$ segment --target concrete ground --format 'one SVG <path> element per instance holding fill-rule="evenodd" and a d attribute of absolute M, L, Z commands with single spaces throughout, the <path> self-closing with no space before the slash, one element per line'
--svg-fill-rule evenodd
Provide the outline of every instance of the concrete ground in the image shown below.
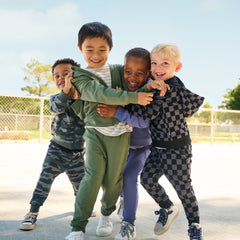
<path fill-rule="evenodd" d="M 43 207 L 41 209 L 35 230 L 26 232 L 18 229 L 21 221 L 29 208 L 29 202 L 34 188 L 38 179 L 42 163 L 49 143 L 0 143 L 0 240 L 26 240 L 30 239 L 39 240 L 57 240 L 64 239 L 67 234 L 71 231 L 70 224 L 73 214 L 74 206 L 74 198 L 72 188 L 66 176 L 63 174 L 56 178 L 49 196 Z M 203 230 L 205 240 L 240 240 L 240 194 L 239 179 L 240 162 L 239 153 L 240 145 L 236 143 L 232 144 L 221 144 L 197 143 L 193 145 L 193 155 L 192 174 L 193 184 L 199 203 L 201 218 L 201 223 Z M 140 200 L 137 215 L 136 227 L 138 240 L 184 240 L 188 239 L 187 232 L 187 223 L 183 209 L 174 191 L 165 178 L 161 178 L 161 182 L 171 198 L 182 211 L 180 215 L 174 223 L 168 232 L 161 236 L 157 236 L 153 234 L 153 227 L 157 217 L 153 214 L 158 207 L 140 185 Z M 85 236 L 85 240 L 114 239 L 114 235 L 118 232 L 120 225 L 120 221 L 114 211 L 113 215 L 114 231 L 112 236 L 104 238 L 95 237 L 95 231 L 99 218 L 101 193 L 100 193 L 95 207 L 98 212 L 98 216 L 90 219 Z"/>

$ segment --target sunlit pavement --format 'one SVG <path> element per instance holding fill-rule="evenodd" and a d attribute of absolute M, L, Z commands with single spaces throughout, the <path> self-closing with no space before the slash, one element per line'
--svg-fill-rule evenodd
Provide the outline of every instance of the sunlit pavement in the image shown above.
<path fill-rule="evenodd" d="M 0 143 L 0 240 L 26 240 L 30 239 L 39 240 L 56 240 L 65 239 L 65 236 L 71 231 L 70 224 L 73 214 L 74 206 L 74 199 L 72 187 L 67 178 L 64 174 L 60 175 L 55 181 L 49 196 L 43 207 L 41 209 L 35 230 L 26 232 L 18 229 L 20 223 L 29 208 L 29 201 L 39 176 L 44 157 L 49 143 Z M 201 222 L 203 229 L 205 240 L 240 240 L 240 191 L 239 182 L 240 158 L 239 156 L 240 144 L 223 144 L 195 143 L 193 147 L 192 177 L 194 189 L 199 202 L 201 217 Z M 153 234 L 153 229 L 156 219 L 154 212 L 157 208 L 156 204 L 146 193 L 140 185 L 140 201 L 137 214 L 136 229 L 137 227 L 137 239 L 146 240 L 187 240 L 187 221 L 182 207 L 175 192 L 165 178 L 161 178 L 161 182 L 165 188 L 168 194 L 175 203 L 181 209 L 181 213 L 168 232 L 161 236 L 157 236 Z M 120 221 L 114 211 L 113 215 L 114 231 L 112 236 L 104 238 L 99 238 L 95 236 L 95 231 L 99 218 L 101 193 L 100 193 L 95 207 L 98 212 L 98 216 L 89 220 L 85 236 L 85 240 L 107 239 L 114 239 L 114 235 L 118 232 L 120 225 Z"/>

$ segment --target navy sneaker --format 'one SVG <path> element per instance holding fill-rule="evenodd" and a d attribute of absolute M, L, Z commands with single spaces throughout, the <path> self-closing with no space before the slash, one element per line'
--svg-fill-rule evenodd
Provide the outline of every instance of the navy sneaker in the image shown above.
<path fill-rule="evenodd" d="M 202 230 L 201 226 L 197 223 L 192 223 L 189 227 L 188 231 L 189 239 L 192 240 L 203 240 L 202 234 Z"/>

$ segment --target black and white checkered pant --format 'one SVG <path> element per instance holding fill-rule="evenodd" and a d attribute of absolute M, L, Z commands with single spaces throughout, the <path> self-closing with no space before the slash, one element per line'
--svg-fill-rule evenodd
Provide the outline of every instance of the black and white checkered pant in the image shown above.
<path fill-rule="evenodd" d="M 141 183 L 146 190 L 161 208 L 168 208 L 173 204 L 169 198 L 164 189 L 158 182 L 161 176 L 164 174 L 176 191 L 181 201 L 185 211 L 185 213 L 189 223 L 190 224 L 194 222 L 199 224 L 199 212 L 198 203 L 194 193 L 193 188 L 191 184 L 191 169 L 192 145 L 187 145 L 179 148 L 165 149 L 160 149 L 152 146 L 151 152 L 144 166 L 143 170 L 141 174 Z"/>

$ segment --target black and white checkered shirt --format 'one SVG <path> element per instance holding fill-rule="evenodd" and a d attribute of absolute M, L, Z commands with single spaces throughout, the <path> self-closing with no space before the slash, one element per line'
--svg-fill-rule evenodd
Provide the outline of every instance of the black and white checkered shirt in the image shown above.
<path fill-rule="evenodd" d="M 170 90 L 168 90 L 164 97 L 160 96 L 160 90 L 153 90 L 154 95 L 153 100 L 150 104 L 146 106 L 136 105 L 131 104 L 126 107 L 130 113 L 132 113 L 136 116 L 142 117 L 146 120 L 150 120 L 150 128 L 153 145 L 154 146 L 166 148 L 177 148 L 185 145 L 191 143 L 189 134 L 189 130 L 185 118 L 190 117 L 197 111 L 204 101 L 204 97 L 199 96 L 193 93 L 184 87 L 180 86 L 170 86 Z"/>

